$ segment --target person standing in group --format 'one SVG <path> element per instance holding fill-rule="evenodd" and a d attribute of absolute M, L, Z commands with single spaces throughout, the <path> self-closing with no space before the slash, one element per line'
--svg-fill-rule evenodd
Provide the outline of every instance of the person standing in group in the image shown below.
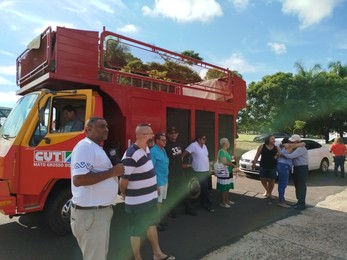
<path fill-rule="evenodd" d="M 120 191 L 124 198 L 126 212 L 129 216 L 129 220 L 131 236 L 130 240 L 135 260 L 142 260 L 140 249 L 141 247 L 141 237 L 147 233 L 153 252 L 153 260 L 164 259 L 173 260 L 176 258 L 163 253 L 159 245 L 158 235 L 156 227 L 158 220 L 157 204 L 158 200 L 158 193 L 156 176 L 151 158 L 148 145 L 148 141 L 154 137 L 150 124 L 139 124 L 136 128 L 136 141 L 126 151 L 122 160 L 125 168 L 125 172 L 120 181 Z"/>
<path fill-rule="evenodd" d="M 209 188 L 210 168 L 209 159 L 208 154 L 209 156 L 208 150 L 205 144 L 206 142 L 206 135 L 197 135 L 196 141 L 195 141 L 188 146 L 183 153 L 182 158 L 182 163 L 184 159 L 189 153 L 192 157 L 192 167 L 195 174 L 199 180 L 201 187 L 200 202 L 202 207 L 206 208 L 210 213 L 214 212 L 211 201 L 209 192 Z"/>
<path fill-rule="evenodd" d="M 306 192 L 307 194 L 306 180 L 308 172 L 308 153 L 306 147 L 298 147 L 291 153 L 289 153 L 285 150 L 283 150 L 281 155 L 288 159 L 292 159 L 294 167 L 293 176 L 296 195 L 298 202 L 292 206 L 296 209 L 301 210 L 306 209 Z M 289 141 L 297 144 L 301 142 L 301 138 L 298 134 L 293 134 L 289 139 Z"/>
<path fill-rule="evenodd" d="M 157 228 L 158 231 L 164 231 L 167 224 L 163 221 L 163 216 L 167 214 L 162 215 L 162 203 L 166 200 L 168 187 L 168 179 L 169 171 L 168 167 L 169 163 L 169 159 L 164 148 L 167 141 L 165 133 L 159 133 L 155 135 L 155 144 L 150 150 L 151 158 L 154 166 L 154 170 L 157 178 L 157 183 L 159 192 L 158 201 L 157 207 L 158 207 L 159 222 Z"/>
<path fill-rule="evenodd" d="M 278 159 L 277 163 L 278 183 L 278 205 L 282 207 L 289 208 L 290 206 L 286 203 L 284 195 L 285 195 L 285 190 L 288 184 L 289 179 L 289 175 L 292 169 L 292 160 L 284 157 L 285 156 L 279 156 Z M 291 153 L 295 148 L 300 147 L 304 147 L 306 143 L 292 143 L 290 142 L 288 137 L 284 137 L 286 138 L 283 138 L 280 145 L 281 153 Z"/>
<path fill-rule="evenodd" d="M 86 122 L 86 138 L 77 143 L 72 152 L 71 161 L 71 190 L 72 188 L 71 225 L 72 231 L 77 240 L 82 252 L 84 260 L 107 259 L 109 241 L 110 225 L 113 214 L 113 210 L 112 206 L 116 204 L 118 189 L 118 176 L 124 175 L 124 166 L 120 162 L 114 166 L 101 146 L 102 142 L 106 140 L 108 136 L 108 125 L 104 118 L 92 117 Z"/>
<path fill-rule="evenodd" d="M 220 206 L 226 208 L 230 208 L 230 205 L 234 204 L 233 202 L 229 200 L 229 190 L 234 188 L 233 177 L 233 167 L 236 167 L 236 165 L 232 163 L 232 157 L 229 153 L 228 150 L 230 147 L 230 143 L 228 139 L 226 138 L 221 138 L 220 141 L 221 148 L 218 152 L 218 161 L 224 165 L 228 167 L 229 176 L 228 177 L 224 177 L 222 178 L 217 176 L 217 190 L 221 192 L 221 201 Z"/>
<path fill-rule="evenodd" d="M 266 138 L 263 144 L 258 147 L 257 152 L 254 158 L 252 165 L 252 169 L 255 169 L 256 164 L 261 154 L 260 165 L 260 169 L 259 174 L 261 182 L 265 190 L 264 196 L 268 198 L 276 198 L 272 194 L 275 182 L 276 176 L 276 171 L 277 159 L 279 155 L 279 150 L 275 143 L 275 136 L 269 134 Z"/>
<path fill-rule="evenodd" d="M 188 182 L 183 168 L 182 167 L 182 160 L 183 146 L 178 137 L 179 133 L 176 127 L 172 125 L 167 131 L 167 137 L 168 139 L 166 144 L 165 149 L 169 158 L 169 176 L 168 199 L 167 199 L 171 217 L 177 218 L 177 207 L 182 200 L 185 208 L 185 213 L 193 216 L 197 216 L 196 212 L 193 208 L 190 200 L 188 196 Z"/>
<path fill-rule="evenodd" d="M 346 158 L 347 151 L 346 146 L 343 142 L 342 138 L 340 137 L 336 137 L 334 140 L 333 144 L 331 145 L 329 151 L 333 154 L 334 160 L 334 172 L 335 176 L 338 176 L 338 168 L 340 168 L 341 172 L 340 174 L 341 178 L 344 178 L 344 172 L 345 174 L 344 166 Z"/>

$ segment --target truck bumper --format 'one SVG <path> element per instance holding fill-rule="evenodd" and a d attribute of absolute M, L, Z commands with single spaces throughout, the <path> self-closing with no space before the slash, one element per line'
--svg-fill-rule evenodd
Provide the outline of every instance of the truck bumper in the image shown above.
<path fill-rule="evenodd" d="M 7 215 L 14 215 L 16 212 L 16 197 L 10 195 L 8 184 L 6 181 L 0 181 L 0 213 Z"/>

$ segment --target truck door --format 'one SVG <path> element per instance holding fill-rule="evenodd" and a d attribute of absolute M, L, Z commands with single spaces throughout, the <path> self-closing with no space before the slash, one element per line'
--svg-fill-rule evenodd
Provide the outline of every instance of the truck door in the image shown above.
<path fill-rule="evenodd" d="M 27 129 L 21 145 L 20 159 L 20 170 L 19 193 L 24 196 L 22 208 L 21 210 L 25 212 L 32 210 L 42 209 L 46 197 L 55 182 L 62 180 L 67 180 L 70 184 L 70 158 L 71 152 L 76 143 L 85 136 L 84 129 L 84 122 L 93 114 L 94 106 L 94 100 L 91 90 L 76 90 L 53 93 L 42 93 L 38 101 L 36 114 Z M 78 122 L 74 126 L 70 120 Z M 69 124 L 71 127 L 64 127 Z"/>

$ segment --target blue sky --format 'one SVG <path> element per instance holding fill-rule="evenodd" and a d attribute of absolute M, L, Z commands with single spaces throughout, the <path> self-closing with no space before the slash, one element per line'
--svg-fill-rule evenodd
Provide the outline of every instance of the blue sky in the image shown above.
<path fill-rule="evenodd" d="M 6 0 L 0 2 L 0 106 L 13 106 L 18 98 L 15 94 L 17 90 L 15 75 L 15 65 L 17 56 L 25 50 L 27 44 L 49 26 L 61 26 L 102 32 L 103 25 L 108 30 L 173 51 L 195 50 L 206 62 L 239 71 L 248 84 L 253 81 L 260 81 L 264 75 L 271 75 L 279 71 L 296 73 L 295 62 L 302 62 L 308 70 L 315 64 L 320 64 L 326 69 L 330 61 L 340 61 L 343 65 L 347 64 L 347 0 L 155 0 L 49 0 L 28 1 L 24 0 Z"/>

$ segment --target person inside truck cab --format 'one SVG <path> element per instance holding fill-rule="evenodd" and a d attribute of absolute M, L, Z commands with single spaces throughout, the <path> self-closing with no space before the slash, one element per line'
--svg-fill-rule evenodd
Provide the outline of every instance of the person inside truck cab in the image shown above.
<path fill-rule="evenodd" d="M 59 132 L 70 132 L 81 131 L 84 129 L 84 125 L 83 121 L 79 118 L 78 118 L 76 109 L 71 106 L 72 105 L 68 105 L 63 108 L 63 114 L 65 121 L 65 125 L 61 128 Z"/>

